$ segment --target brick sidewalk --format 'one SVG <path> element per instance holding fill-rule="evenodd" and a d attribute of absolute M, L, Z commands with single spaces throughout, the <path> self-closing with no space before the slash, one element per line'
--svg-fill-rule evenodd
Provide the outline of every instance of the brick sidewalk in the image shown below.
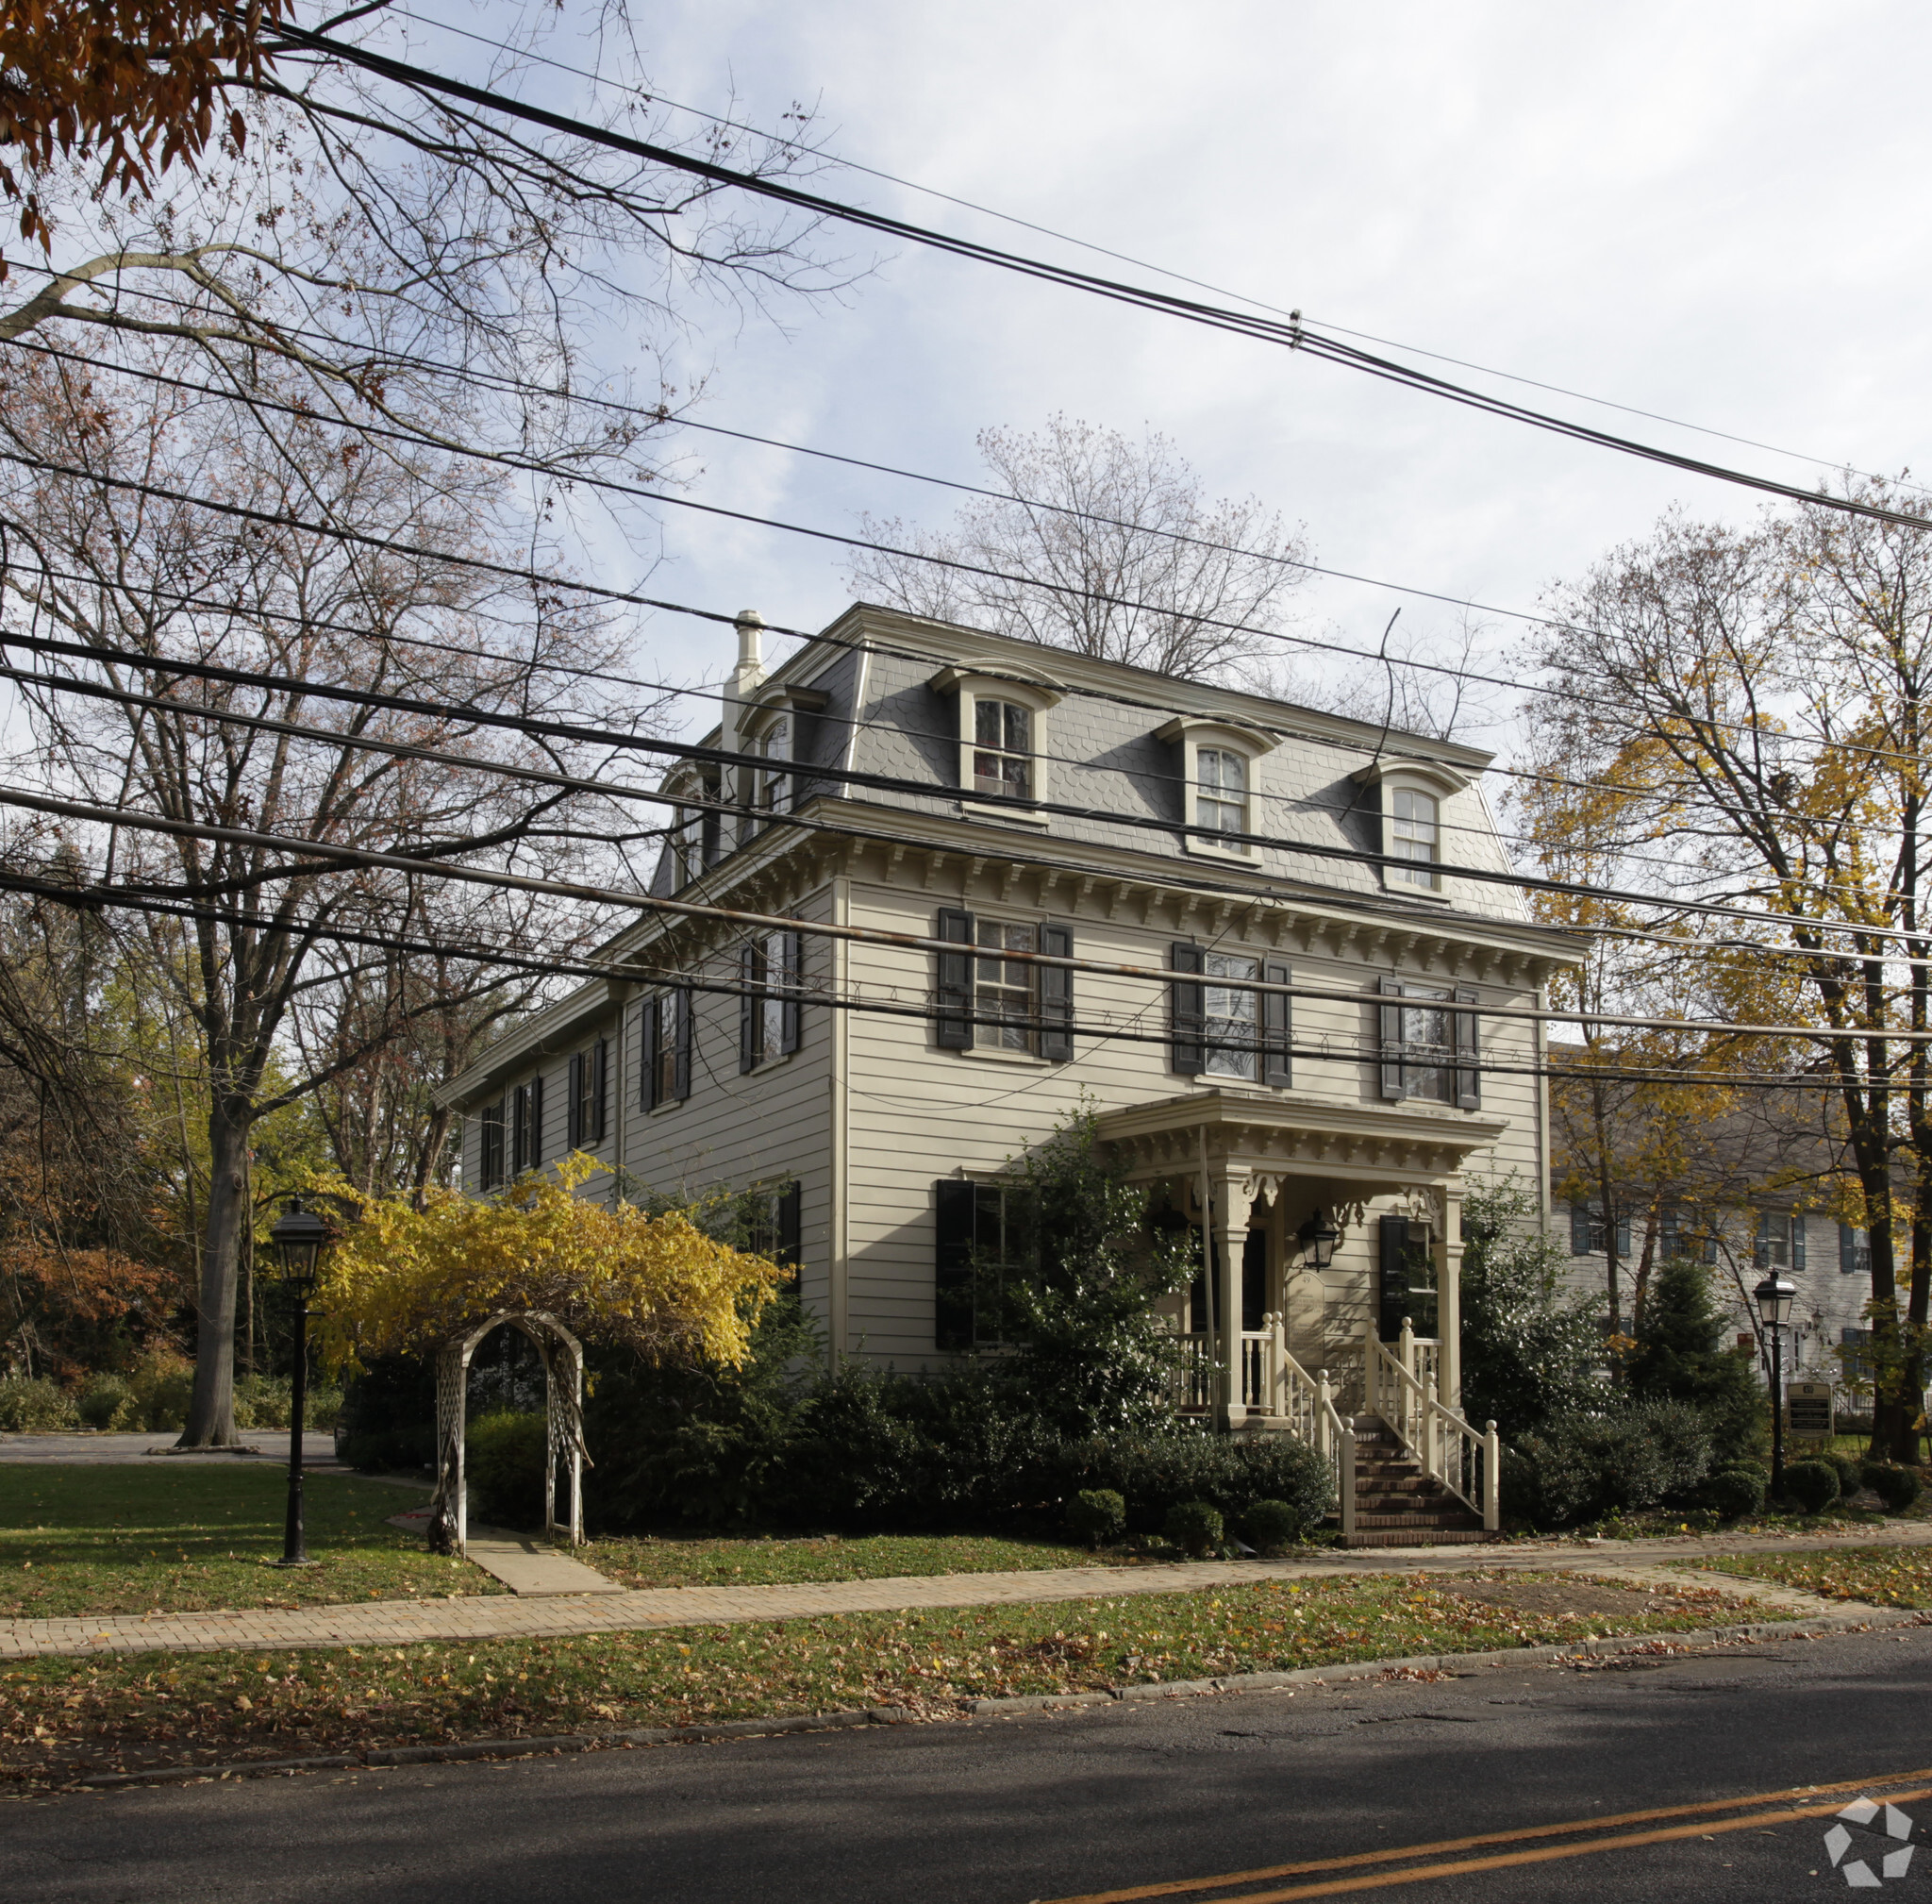
<path fill-rule="evenodd" d="M 0 1621 L 0 1658 L 324 1646 L 382 1645 L 642 1630 L 691 1625 L 791 1619 L 866 1611 L 1036 1603 L 1200 1589 L 1262 1579 L 1397 1572 L 1456 1572 L 1492 1567 L 1610 1573 L 1731 1552 L 1819 1550 L 1880 1545 L 1932 1545 L 1932 1523 L 1914 1521 L 1849 1535 L 1799 1538 L 1541 1544 L 1324 1554 L 1314 1559 L 1222 1562 L 953 1575 L 796 1585 L 662 1588 L 576 1597 L 474 1596 L 437 1601 L 393 1601 L 297 1609 Z"/>

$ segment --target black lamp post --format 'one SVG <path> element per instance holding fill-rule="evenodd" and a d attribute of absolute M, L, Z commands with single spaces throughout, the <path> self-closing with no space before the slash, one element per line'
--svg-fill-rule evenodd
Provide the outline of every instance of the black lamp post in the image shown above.
<path fill-rule="evenodd" d="M 1766 1275 L 1753 1292 L 1763 1322 L 1772 1336 L 1772 1404 L 1773 1455 L 1772 1494 L 1781 1494 L 1784 1472 L 1783 1443 L 1782 1331 L 1790 1315 L 1797 1292 L 1794 1284 L 1773 1272 Z"/>
<path fill-rule="evenodd" d="M 1302 1247 L 1304 1261 L 1308 1268 L 1318 1271 L 1326 1269 L 1332 1261 L 1335 1247 L 1340 1239 L 1340 1230 L 1318 1210 L 1307 1218 L 1297 1232 L 1297 1240 Z"/>
<path fill-rule="evenodd" d="M 285 1567 L 312 1565 L 305 1551 L 303 1514 L 303 1432 L 306 1403 L 308 1302 L 316 1283 L 321 1256 L 333 1235 L 325 1220 L 305 1209 L 297 1196 L 269 1232 L 282 1281 L 295 1301 L 295 1327 L 291 1387 L 291 1447 L 284 1555 L 278 1564 Z"/>

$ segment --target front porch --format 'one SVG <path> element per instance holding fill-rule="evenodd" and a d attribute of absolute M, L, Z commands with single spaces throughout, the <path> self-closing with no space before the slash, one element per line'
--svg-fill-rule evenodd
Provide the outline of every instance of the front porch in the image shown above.
<path fill-rule="evenodd" d="M 1103 1114 L 1097 1129 L 1134 1180 L 1156 1188 L 1165 1222 L 1199 1228 L 1203 1271 L 1169 1313 L 1186 1352 L 1178 1397 L 1183 1411 L 1231 1432 L 1286 1432 L 1319 1449 L 1334 1465 L 1341 1534 L 1351 1545 L 1394 1545 L 1402 1530 L 1450 1535 L 1449 1520 L 1474 1515 L 1484 1530 L 1495 1529 L 1498 1451 L 1492 1428 L 1479 1431 L 1460 1415 L 1459 1303 L 1461 1170 L 1470 1154 L 1494 1144 L 1504 1123 L 1448 1110 L 1345 1106 L 1290 1095 L 1218 1089 Z M 1424 1512 L 1401 1495 L 1432 1492 L 1454 1497 L 1463 1511 Z M 1376 1444 L 1375 1473 L 1357 1473 L 1366 1445 Z"/>

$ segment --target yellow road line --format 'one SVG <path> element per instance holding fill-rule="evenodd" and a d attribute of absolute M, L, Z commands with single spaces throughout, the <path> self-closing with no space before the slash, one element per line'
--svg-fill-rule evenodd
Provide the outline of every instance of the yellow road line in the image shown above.
<path fill-rule="evenodd" d="M 1932 1779 L 1932 1767 L 1914 1771 L 1787 1789 L 1749 1795 L 1569 1821 L 1218 1875 L 1061 1897 L 1045 1904 L 1133 1904 L 1133 1900 L 1227 1890 L 1271 1880 L 1518 1844 L 1532 1840 L 1595 1832 L 1671 1819 L 1694 1818 L 1700 1822 L 1657 1832 L 1623 1834 L 1574 1846 L 1542 1846 L 1492 1859 L 1462 1859 L 1415 1871 L 1379 1873 L 1328 1886 L 1243 1896 L 1237 1904 L 1274 1904 L 1274 1899 L 1313 1896 L 1457 1871 L 1473 1871 L 1691 1836 L 1716 1833 L 1819 1815 L 1819 1801 L 1844 1794 L 1881 1793 L 1898 1801 L 1932 1796 L 1932 1788 L 1901 1792 L 1893 1789 L 1916 1779 Z M 1750 1810 L 1754 1815 L 1740 1820 L 1710 1820 L 1713 1812 Z M 1769 1813 L 1757 1808 L 1796 1800 L 1790 1810 Z"/>

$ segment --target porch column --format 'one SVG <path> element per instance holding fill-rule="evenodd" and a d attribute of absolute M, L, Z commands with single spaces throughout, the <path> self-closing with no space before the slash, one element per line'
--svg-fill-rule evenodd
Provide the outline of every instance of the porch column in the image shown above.
<path fill-rule="evenodd" d="M 1460 1410 L 1460 1342 L 1459 1273 L 1462 1251 L 1460 1216 L 1461 1187 L 1458 1179 L 1444 1185 L 1442 1231 L 1437 1244 L 1438 1324 L 1441 1338 L 1440 1363 L 1441 1399 L 1447 1407 Z"/>
<path fill-rule="evenodd" d="M 1241 1314 L 1242 1269 L 1248 1223 L 1254 1198 L 1222 1168 L 1210 1173 L 1212 1223 L 1216 1260 L 1215 1324 L 1217 1361 L 1221 1362 L 1219 1420 L 1224 1428 L 1243 1421 L 1247 1412 L 1241 1391 Z"/>

